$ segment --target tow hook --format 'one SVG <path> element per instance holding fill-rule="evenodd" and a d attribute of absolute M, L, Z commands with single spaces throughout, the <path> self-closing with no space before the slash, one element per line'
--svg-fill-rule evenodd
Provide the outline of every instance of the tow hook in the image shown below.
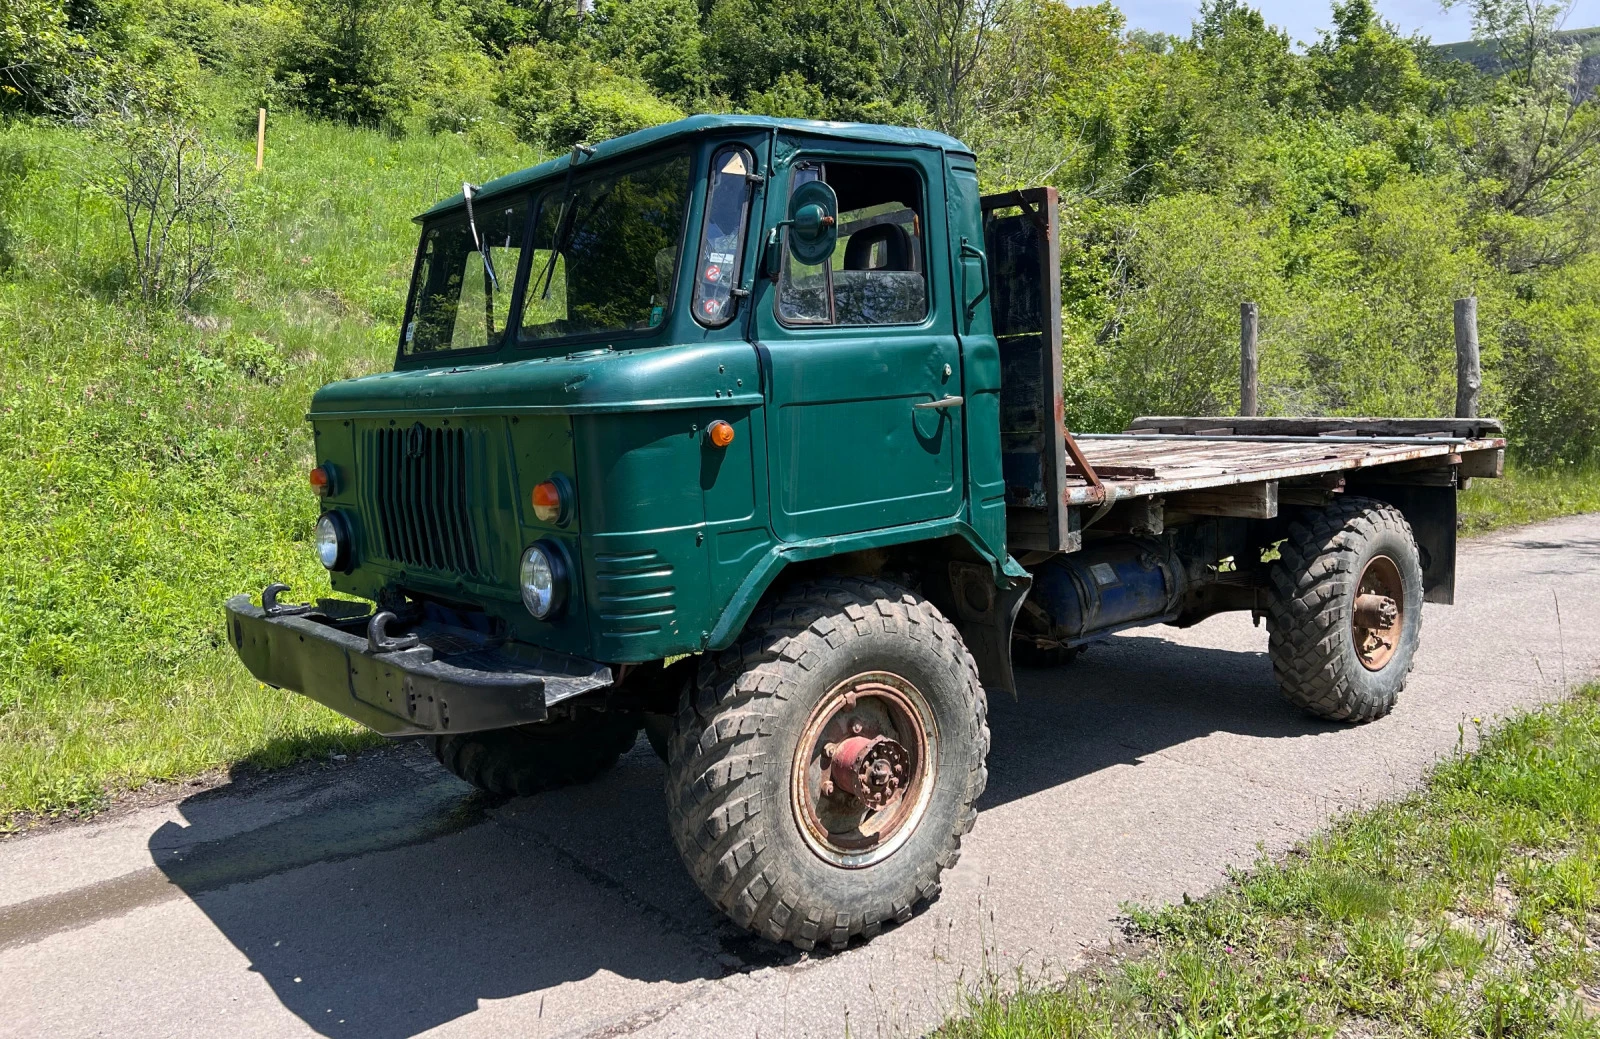
<path fill-rule="evenodd" d="M 282 583 L 272 583 L 261 592 L 262 609 L 266 616 L 271 617 L 297 616 L 311 612 L 313 608 L 312 604 L 281 604 L 277 601 L 280 594 L 289 590 L 289 586 Z"/>
<path fill-rule="evenodd" d="M 420 640 L 419 635 L 413 634 L 392 638 L 386 632 L 387 625 L 397 618 L 393 612 L 385 610 L 375 614 L 369 622 L 367 630 L 368 648 L 373 653 L 393 652 L 411 648 L 417 645 Z"/>

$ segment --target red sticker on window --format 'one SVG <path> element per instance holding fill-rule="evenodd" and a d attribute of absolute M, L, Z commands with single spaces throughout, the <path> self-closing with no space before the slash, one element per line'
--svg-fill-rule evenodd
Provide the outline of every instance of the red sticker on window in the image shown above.
<path fill-rule="evenodd" d="M 716 281 L 720 278 L 721 271 L 720 267 L 714 264 L 707 267 L 705 273 L 705 279 L 712 282 Z"/>
<path fill-rule="evenodd" d="M 703 301 L 703 309 L 706 314 L 710 316 L 715 316 L 719 310 L 720 302 L 712 299 L 707 299 Z"/>

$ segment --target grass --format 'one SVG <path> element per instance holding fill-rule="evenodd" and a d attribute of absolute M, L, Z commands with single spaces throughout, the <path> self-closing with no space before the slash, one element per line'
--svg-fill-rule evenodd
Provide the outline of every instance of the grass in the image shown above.
<path fill-rule="evenodd" d="M 1461 533 L 1468 536 L 1572 514 L 1600 511 L 1600 465 L 1568 466 L 1534 469 L 1508 464 L 1503 479 L 1494 480 L 1476 479 L 1459 497 L 1459 525 Z"/>
<path fill-rule="evenodd" d="M 120 789 L 243 761 L 269 767 L 375 740 L 320 705 L 258 686 L 238 664 L 222 639 L 221 603 L 228 595 L 284 579 L 302 596 L 327 592 L 326 578 L 308 544 L 317 508 L 303 484 L 313 456 L 304 414 L 313 391 L 327 381 L 386 368 L 392 359 L 415 237 L 411 216 L 458 187 L 463 175 L 482 180 L 535 160 L 519 150 L 484 156 L 459 137 L 391 136 L 278 115 L 272 124 L 267 172 L 253 173 L 253 141 L 220 122 L 211 129 L 240 162 L 239 227 L 228 252 L 229 277 L 185 314 L 148 310 L 132 301 L 117 214 L 87 183 L 103 157 L 79 131 L 20 123 L 0 124 L 0 227 L 9 262 L 0 267 L 0 574 L 0 831 L 29 815 L 86 812 Z"/>
<path fill-rule="evenodd" d="M 1477 752 L 1456 755 L 1437 768 L 1425 788 L 1403 801 L 1352 815 L 1279 861 L 1264 860 L 1210 897 L 1156 910 L 1129 910 L 1130 944 L 1110 963 L 1053 986 L 1006 994 L 997 987 L 974 997 L 966 1014 L 935 1033 L 942 1039 L 1064 1039 L 1068 1037 L 1515 1036 L 1600 1036 L 1600 829 L 1600 687 L 1591 687 L 1560 704 L 1518 717 L 1484 738 Z"/>

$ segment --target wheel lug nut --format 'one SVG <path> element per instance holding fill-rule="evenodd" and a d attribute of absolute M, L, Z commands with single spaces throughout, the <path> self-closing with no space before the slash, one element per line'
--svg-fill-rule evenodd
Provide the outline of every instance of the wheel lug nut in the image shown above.
<path fill-rule="evenodd" d="M 863 730 L 863 724 L 859 721 L 853 721 L 850 726 L 850 730 L 853 735 L 859 735 Z"/>
<path fill-rule="evenodd" d="M 822 749 L 821 755 L 824 762 L 831 760 L 834 756 L 837 749 L 836 744 L 828 743 Z"/>
<path fill-rule="evenodd" d="M 834 785 L 831 779 L 824 778 L 821 783 L 820 790 L 822 796 L 827 797 L 832 796 L 834 789 Z"/>

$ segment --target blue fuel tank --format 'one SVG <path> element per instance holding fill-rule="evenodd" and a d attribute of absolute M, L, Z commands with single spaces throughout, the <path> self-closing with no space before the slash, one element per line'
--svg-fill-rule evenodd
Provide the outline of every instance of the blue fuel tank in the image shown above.
<path fill-rule="evenodd" d="M 1078 552 L 1054 557 L 1035 569 L 1031 600 L 1051 618 L 1049 637 L 1068 647 L 1127 626 L 1166 619 L 1176 613 L 1184 588 L 1184 570 L 1160 542 L 1130 538 L 1093 542 Z"/>

